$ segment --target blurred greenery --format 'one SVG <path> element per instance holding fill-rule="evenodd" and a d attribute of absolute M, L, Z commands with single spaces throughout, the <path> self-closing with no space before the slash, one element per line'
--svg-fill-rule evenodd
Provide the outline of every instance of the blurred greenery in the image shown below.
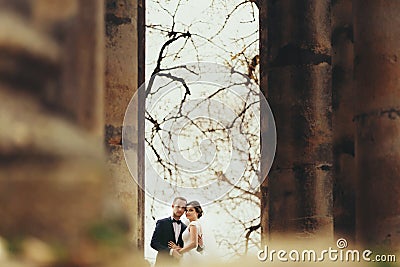
<path fill-rule="evenodd" d="M 87 232 L 88 236 L 91 240 L 103 245 L 112 247 L 127 244 L 127 240 L 126 231 L 125 227 L 121 227 L 121 225 L 115 222 L 100 222 L 93 224 L 89 227 Z"/>

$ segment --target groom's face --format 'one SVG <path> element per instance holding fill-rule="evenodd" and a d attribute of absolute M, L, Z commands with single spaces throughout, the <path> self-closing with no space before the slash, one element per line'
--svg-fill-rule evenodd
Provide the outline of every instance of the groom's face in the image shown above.
<path fill-rule="evenodd" d="M 179 218 L 184 214 L 186 207 L 186 201 L 179 199 L 177 199 L 173 204 L 172 206 L 173 210 L 173 217 L 177 217 Z"/>

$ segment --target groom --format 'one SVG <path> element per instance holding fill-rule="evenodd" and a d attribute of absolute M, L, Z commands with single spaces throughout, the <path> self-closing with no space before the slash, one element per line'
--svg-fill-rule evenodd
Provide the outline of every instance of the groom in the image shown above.
<path fill-rule="evenodd" d="M 186 207 L 187 200 L 182 197 L 177 197 L 173 200 L 172 207 L 172 216 L 162 219 L 158 220 L 151 240 L 151 247 L 158 251 L 156 262 L 156 266 L 169 266 L 178 264 L 179 253 L 175 250 L 168 248 L 168 242 L 171 241 L 183 248 L 182 232 L 186 229 L 186 225 L 180 221 L 180 217 L 184 214 Z"/>

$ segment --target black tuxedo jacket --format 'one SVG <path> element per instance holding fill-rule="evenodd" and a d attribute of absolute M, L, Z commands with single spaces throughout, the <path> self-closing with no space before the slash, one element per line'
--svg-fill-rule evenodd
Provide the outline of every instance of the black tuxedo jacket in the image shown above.
<path fill-rule="evenodd" d="M 175 237 L 174 229 L 173 228 L 171 216 L 157 221 L 156 225 L 151 241 L 151 247 L 158 251 L 156 262 L 158 266 L 161 262 L 172 261 L 177 261 L 173 257 L 169 255 L 170 249 L 168 246 L 168 242 L 171 241 L 176 242 Z M 181 223 L 181 230 L 179 234 L 177 245 L 183 247 L 182 233 L 186 228 L 185 224 Z"/>

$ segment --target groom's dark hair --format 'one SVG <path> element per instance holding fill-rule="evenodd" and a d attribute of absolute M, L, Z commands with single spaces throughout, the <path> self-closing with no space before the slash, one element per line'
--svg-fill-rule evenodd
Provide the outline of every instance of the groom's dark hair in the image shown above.
<path fill-rule="evenodd" d="M 174 204 L 178 199 L 181 200 L 185 201 L 186 202 L 187 202 L 186 198 L 179 196 L 177 197 L 175 197 L 172 203 Z"/>

